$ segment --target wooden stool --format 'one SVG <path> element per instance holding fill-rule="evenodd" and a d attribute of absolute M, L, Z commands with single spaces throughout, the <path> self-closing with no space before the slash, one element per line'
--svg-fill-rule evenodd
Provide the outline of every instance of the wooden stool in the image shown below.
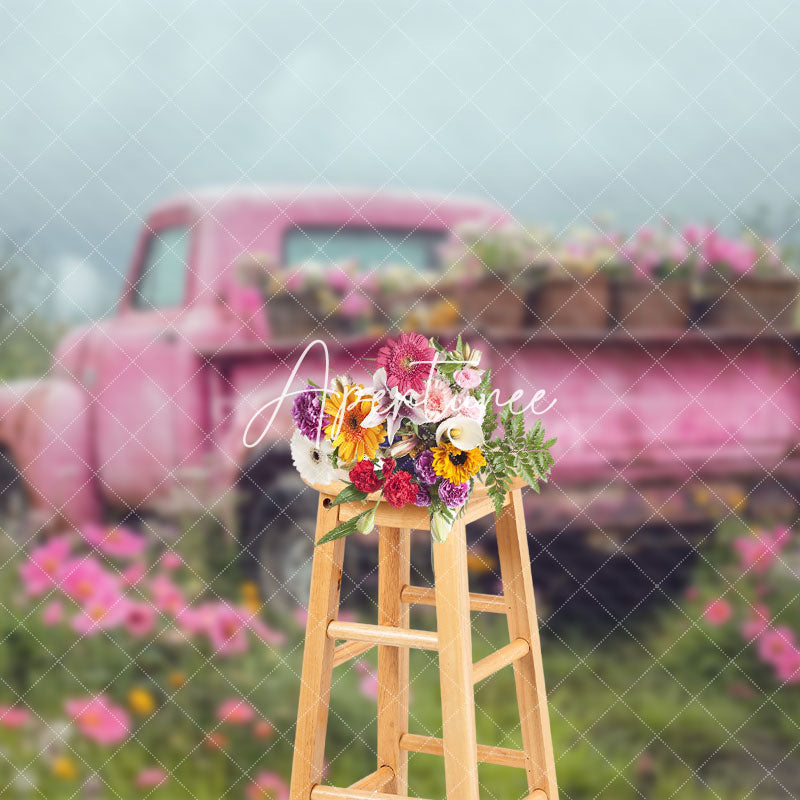
<path fill-rule="evenodd" d="M 410 529 L 429 529 L 428 509 L 412 507 L 396 510 L 382 501 L 375 516 L 379 531 L 378 625 L 337 620 L 345 538 L 318 546 L 314 554 L 290 793 L 291 800 L 403 800 L 408 794 L 408 751 L 444 756 L 447 800 L 479 800 L 478 761 L 526 769 L 530 800 L 557 800 L 558 794 L 520 484 L 515 483 L 495 524 L 504 596 L 469 593 L 465 524 L 495 512 L 483 487 L 476 486 L 465 514 L 456 523 L 446 543 L 433 543 L 435 590 L 410 585 Z M 378 645 L 378 722 L 376 771 L 346 788 L 322 786 L 324 750 L 333 669 Z M 509 664 L 513 664 L 523 743 L 523 751 L 477 744 L 473 685 Z M 442 701 L 443 739 L 408 732 L 409 649 L 413 647 L 438 651 Z M 506 614 L 511 642 L 473 665 L 470 610 Z M 332 506 L 331 502 L 342 486 L 320 487 L 316 539 L 365 509 L 359 502 Z M 410 604 L 435 605 L 438 632 L 409 629 Z"/>

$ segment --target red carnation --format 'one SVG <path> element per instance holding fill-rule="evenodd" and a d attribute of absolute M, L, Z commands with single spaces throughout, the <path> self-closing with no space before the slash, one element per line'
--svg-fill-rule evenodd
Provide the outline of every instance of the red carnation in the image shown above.
<path fill-rule="evenodd" d="M 396 461 L 392 458 L 385 458 L 382 463 L 382 473 L 384 478 L 388 478 L 394 471 L 396 466 Z"/>
<path fill-rule="evenodd" d="M 376 491 L 381 488 L 381 480 L 375 473 L 374 466 L 371 461 L 364 459 L 357 463 L 349 472 L 349 478 L 358 490 L 368 493 Z"/>
<path fill-rule="evenodd" d="M 402 471 L 395 472 L 386 479 L 384 487 L 384 497 L 390 505 L 398 509 L 408 504 L 412 504 L 417 496 L 417 486 L 412 480 L 410 473 Z"/>

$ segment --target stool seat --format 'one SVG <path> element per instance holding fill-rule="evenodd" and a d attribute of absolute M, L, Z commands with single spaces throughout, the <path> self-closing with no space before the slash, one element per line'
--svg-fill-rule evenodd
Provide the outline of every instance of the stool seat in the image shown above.
<path fill-rule="evenodd" d="M 524 482 L 517 478 L 506 495 L 499 516 L 484 484 L 475 484 L 466 510 L 455 522 L 445 542 L 433 542 L 434 588 L 415 586 L 410 581 L 410 530 L 429 529 L 428 509 L 408 506 L 397 510 L 382 500 L 375 509 L 378 532 L 378 611 L 376 624 L 338 620 L 345 537 L 318 544 L 314 554 L 289 800 L 408 800 L 408 752 L 443 756 L 447 800 L 479 800 L 478 762 L 498 764 L 525 769 L 528 786 L 527 800 L 557 800 L 558 793 L 521 491 Z M 377 769 L 346 788 L 323 785 L 324 750 L 333 670 L 373 648 L 378 647 Z M 477 744 L 473 687 L 507 666 L 513 668 L 523 745 L 521 750 Z M 409 732 L 409 649 L 425 649 L 438 654 L 442 709 L 442 738 Z M 466 523 L 494 514 L 503 595 L 471 593 L 468 586 Z M 475 663 L 472 656 L 471 610 L 507 615 L 509 643 Z M 316 540 L 365 510 L 362 502 L 332 503 L 346 483 L 312 487 L 319 492 Z M 436 606 L 437 631 L 411 629 L 408 612 L 413 604 Z M 380 496 L 376 493 L 366 499 L 374 503 Z"/>
<path fill-rule="evenodd" d="M 382 499 L 376 510 L 375 525 L 396 526 L 417 530 L 430 530 L 429 509 L 412 506 L 408 506 L 401 509 L 396 509 Z M 493 511 L 493 504 L 484 483 L 476 481 L 473 486 L 467 506 L 462 519 L 467 524 L 485 516 Z M 359 501 L 340 504 L 339 522 L 344 522 L 365 511 L 365 505 Z M 348 484 L 337 482 L 323 485 L 308 483 L 306 484 L 328 499 L 336 497 Z M 517 477 L 512 480 L 511 491 L 527 485 L 523 479 Z M 364 502 L 375 503 L 380 497 L 380 492 L 375 492 L 368 495 Z M 506 504 L 510 501 L 507 495 Z"/>

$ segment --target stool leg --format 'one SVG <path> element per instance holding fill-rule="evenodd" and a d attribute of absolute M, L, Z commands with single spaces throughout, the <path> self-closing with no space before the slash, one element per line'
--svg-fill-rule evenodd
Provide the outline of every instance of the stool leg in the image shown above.
<path fill-rule="evenodd" d="M 341 538 L 315 548 L 314 553 L 299 701 L 290 792 L 290 800 L 309 800 L 313 786 L 321 782 L 333 665 L 334 643 L 327 635 L 327 626 L 337 617 L 340 591 L 345 539 Z M 321 494 L 317 517 L 316 538 L 320 538 L 338 524 L 338 507 L 326 508 L 324 502 L 327 498 Z"/>
<path fill-rule="evenodd" d="M 378 768 L 387 764 L 394 771 L 395 777 L 383 791 L 403 795 L 407 795 L 408 773 L 408 753 L 399 749 L 400 736 L 408 731 L 409 697 L 409 649 L 405 647 L 378 646 L 378 724 L 377 747 Z M 410 543 L 411 531 L 407 528 L 381 527 L 379 531 L 379 558 L 378 625 L 409 628 L 409 606 L 400 600 L 401 588 L 410 583 Z"/>
<path fill-rule="evenodd" d="M 531 643 L 528 655 L 513 663 L 524 751 L 527 757 L 527 778 L 530 791 L 544 790 L 547 800 L 557 800 L 558 793 L 536 610 L 521 492 L 518 488 L 511 494 L 511 502 L 496 519 L 496 529 L 500 566 L 511 641 L 520 637 Z"/>
<path fill-rule="evenodd" d="M 432 544 L 433 549 L 443 728 L 443 742 L 447 800 L 479 800 L 475 711 L 472 675 L 472 650 L 465 524 L 457 520 L 446 542 Z"/>

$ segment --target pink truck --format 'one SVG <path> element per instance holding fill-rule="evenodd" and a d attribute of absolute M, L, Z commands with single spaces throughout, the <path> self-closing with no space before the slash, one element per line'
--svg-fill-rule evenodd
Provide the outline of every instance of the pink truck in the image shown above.
<path fill-rule="evenodd" d="M 71 331 L 58 346 L 50 373 L 44 378 L 0 389 L 0 485 L 0 527 L 20 541 L 39 529 L 94 520 L 206 513 L 240 537 L 250 564 L 261 564 L 260 576 L 270 597 L 283 587 L 298 600 L 306 597 L 313 504 L 288 462 L 288 403 L 262 446 L 252 451 L 242 444 L 243 431 L 257 409 L 280 394 L 296 360 L 312 338 L 327 340 L 333 372 L 363 376 L 362 357 L 375 355 L 376 335 L 329 336 L 323 319 L 318 330 L 298 339 L 269 328 L 268 315 L 253 305 L 236 267 L 250 253 L 266 254 L 276 264 L 350 257 L 374 269 L 396 261 L 436 270 L 442 243 L 463 223 L 494 225 L 508 221 L 506 212 L 478 202 L 385 193 L 238 189 L 179 197 L 161 205 L 146 219 L 115 314 L 103 321 Z M 458 328 L 480 350 L 505 398 L 518 388 L 528 396 L 541 387 L 558 403 L 544 418 L 549 435 L 557 436 L 555 475 L 540 500 L 531 494 L 528 512 L 531 531 L 541 534 L 537 558 L 555 560 L 561 585 L 553 590 L 562 605 L 593 586 L 609 561 L 627 568 L 644 593 L 660 591 L 692 539 L 687 530 L 709 531 L 708 520 L 720 513 L 739 513 L 732 501 L 756 485 L 781 502 L 792 500 L 788 485 L 799 470 L 795 450 L 800 412 L 796 349 L 784 336 L 750 337 L 694 331 L 629 335 L 622 329 L 577 335 L 540 328 L 496 338 L 462 318 Z M 323 374 L 322 354 L 317 348 L 303 366 L 303 375 Z M 641 553 L 670 547 L 680 554 L 648 565 Z M 579 541 L 586 545 L 577 566 L 562 568 Z"/>

